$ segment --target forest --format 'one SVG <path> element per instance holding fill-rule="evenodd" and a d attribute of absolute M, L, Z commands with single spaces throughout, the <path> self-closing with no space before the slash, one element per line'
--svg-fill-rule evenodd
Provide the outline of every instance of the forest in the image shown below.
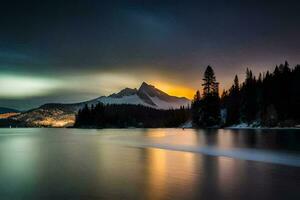
<path fill-rule="evenodd" d="M 83 109 L 79 110 L 78 114 L 76 115 L 76 119 L 74 127 L 92 128 L 122 128 L 135 127 L 146 128 L 169 127 L 178 127 L 187 121 L 190 117 L 190 110 L 183 107 L 179 109 L 160 110 L 140 105 L 120 104 L 107 104 L 99 103 L 90 107 L 86 105 Z"/>
<path fill-rule="evenodd" d="M 199 91 L 197 91 L 192 102 L 192 114 L 193 124 L 198 127 L 229 126 L 244 123 L 255 126 L 274 127 L 292 127 L 298 125 L 300 121 L 300 64 L 291 69 L 287 61 L 285 63 L 275 67 L 273 72 L 260 73 L 256 78 L 250 69 L 246 69 L 246 74 L 245 81 L 240 84 L 238 76 L 234 76 L 233 84 L 229 90 L 224 90 L 220 98 L 218 90 L 218 83 L 212 67 L 208 66 L 204 74 L 203 83 L 203 95 L 201 96 Z"/>

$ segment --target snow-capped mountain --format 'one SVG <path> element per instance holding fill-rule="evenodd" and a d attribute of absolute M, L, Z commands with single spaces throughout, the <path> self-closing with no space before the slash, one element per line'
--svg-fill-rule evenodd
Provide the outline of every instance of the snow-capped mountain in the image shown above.
<path fill-rule="evenodd" d="M 101 102 L 104 104 L 126 104 L 141 105 L 151 107 L 157 109 L 174 109 L 179 108 L 182 106 L 188 107 L 190 103 L 190 100 L 184 97 L 171 96 L 164 92 L 158 89 L 153 86 L 143 82 L 139 89 L 126 88 L 117 93 L 112 94 L 108 96 L 103 96 L 89 101 L 76 103 L 72 104 L 65 104 L 55 103 L 45 104 L 37 108 L 20 114 L 16 116 L 12 117 L 12 119 L 18 121 L 21 125 L 30 126 L 51 126 L 60 127 L 69 126 L 73 124 L 75 119 L 75 114 L 79 109 L 83 108 L 86 104 L 90 106 Z"/>
<path fill-rule="evenodd" d="M 191 101 L 184 97 L 179 97 L 171 96 L 164 92 L 158 89 L 153 86 L 143 82 L 139 89 L 134 89 L 126 88 L 122 90 L 118 93 L 114 93 L 114 94 L 108 96 L 100 97 L 88 103 L 92 103 L 101 102 L 105 104 L 129 104 L 142 105 L 158 109 L 169 109 L 173 108 L 173 109 L 182 107 L 183 106 L 187 107 L 190 103 L 190 102 Z"/>

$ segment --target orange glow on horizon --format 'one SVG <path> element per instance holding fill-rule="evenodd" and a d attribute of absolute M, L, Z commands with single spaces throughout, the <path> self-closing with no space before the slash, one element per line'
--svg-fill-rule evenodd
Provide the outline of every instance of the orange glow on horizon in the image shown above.
<path fill-rule="evenodd" d="M 151 81 L 151 84 L 155 86 L 157 88 L 167 93 L 167 94 L 176 96 L 181 97 L 185 97 L 189 99 L 192 99 L 195 93 L 195 90 L 192 88 L 184 87 L 186 86 L 175 85 L 163 82 L 155 81 Z"/>

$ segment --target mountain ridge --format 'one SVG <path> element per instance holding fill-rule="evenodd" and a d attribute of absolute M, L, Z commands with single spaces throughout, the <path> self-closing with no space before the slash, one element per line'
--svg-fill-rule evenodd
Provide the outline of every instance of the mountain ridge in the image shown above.
<path fill-rule="evenodd" d="M 4 107 L 0 107 L 0 114 L 11 113 L 18 113 L 21 111 L 12 108 Z"/>
<path fill-rule="evenodd" d="M 190 100 L 184 97 L 180 97 L 172 96 L 158 89 L 154 86 L 146 83 L 147 82 L 143 82 L 139 88 L 139 89 L 126 88 L 117 93 L 114 93 L 108 96 L 104 96 L 94 99 L 96 100 L 91 100 L 91 102 L 96 101 L 103 102 L 101 103 L 108 104 L 131 104 L 148 106 L 153 108 L 162 109 L 167 109 L 178 108 L 182 106 L 187 106 L 190 104 Z"/>
<path fill-rule="evenodd" d="M 107 96 L 103 96 L 90 100 L 82 102 L 66 104 L 62 103 L 48 103 L 41 105 L 41 106 L 22 113 L 16 116 L 10 118 L 19 122 L 24 126 L 39 126 L 62 127 L 71 126 L 75 120 L 75 115 L 78 111 L 86 105 L 91 106 L 99 103 L 108 104 L 127 104 L 147 106 L 152 108 L 165 110 L 170 109 L 175 109 L 179 108 L 183 106 L 188 107 L 190 104 L 190 100 L 184 97 L 180 97 L 172 96 L 158 89 L 154 86 L 143 82 L 139 88 L 140 89 L 125 88 L 116 93 Z"/>

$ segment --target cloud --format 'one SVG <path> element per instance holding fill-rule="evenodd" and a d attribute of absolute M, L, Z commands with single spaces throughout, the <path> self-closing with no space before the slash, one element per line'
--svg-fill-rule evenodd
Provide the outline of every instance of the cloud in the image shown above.
<path fill-rule="evenodd" d="M 12 98 L 10 97 L 19 98 L 29 97 L 41 95 L 46 95 L 50 93 L 56 89 L 60 87 L 60 83 L 56 80 L 49 79 L 43 78 L 32 77 L 19 75 L 3 74 L 1 74 L 0 77 L 0 98 Z"/>

